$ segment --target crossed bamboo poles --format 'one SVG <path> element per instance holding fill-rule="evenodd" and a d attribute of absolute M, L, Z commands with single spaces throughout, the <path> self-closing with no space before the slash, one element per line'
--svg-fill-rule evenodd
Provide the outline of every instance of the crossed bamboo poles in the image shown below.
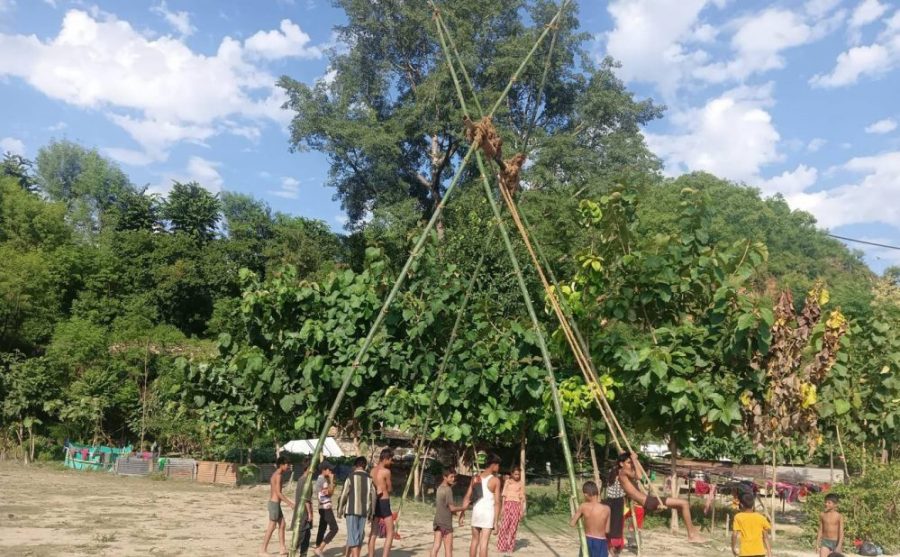
<path fill-rule="evenodd" d="M 480 150 L 481 144 L 473 142 L 469 147 L 446 190 L 418 239 L 386 298 L 352 364 L 345 373 L 343 381 L 326 418 L 309 463 L 309 470 L 315 470 L 319 464 L 325 440 L 361 361 L 370 348 L 383 323 L 388 311 L 409 273 L 411 266 L 421 253 L 423 247 L 474 154 L 483 186 L 511 263 L 530 318 L 532 322 L 546 371 L 571 489 L 570 505 L 573 509 L 576 503 L 577 481 L 553 368 L 547 343 L 499 207 L 493 196 L 487 171 Z M 546 293 L 588 385 L 598 385 L 597 374 L 577 327 L 564 312 L 554 290 L 550 286 L 534 251 L 526 227 L 511 196 L 500 187 L 501 193 L 538 272 Z M 546 26 L 486 116 L 492 118 L 551 30 L 556 30 L 563 12 L 571 0 L 564 0 L 556 14 Z M 602 388 L 591 390 L 617 447 L 621 450 L 620 435 L 629 451 L 631 447 L 619 423 L 613 414 Z M 444 35 L 449 34 L 436 6 L 432 1 L 440 39 L 463 111 L 468 116 L 468 110 Z M 300 505 L 299 518 L 293 525 L 290 552 L 292 556 L 296 556 L 300 529 L 304 527 L 308 518 L 305 505 Z M 300 502 L 310 498 L 313 474 L 308 472 L 302 488 Z M 579 523 L 578 528 L 582 554 L 587 555 L 587 545 L 583 524 Z M 460 60 L 464 77 L 471 89 L 479 112 L 483 113 L 470 79 Z M 467 298 L 475 282 L 477 272 L 470 281 Z M 451 342 L 442 362 L 443 369 L 448 358 Z M 451 338 L 459 327 L 460 319 L 458 315 Z M 549 59 L 542 78 L 542 83 L 546 78 L 549 67 Z M 642 479 L 646 476 L 643 469 L 638 469 Z M 656 492 L 650 484 L 651 494 Z M 427 419 L 422 427 L 427 427 Z"/>

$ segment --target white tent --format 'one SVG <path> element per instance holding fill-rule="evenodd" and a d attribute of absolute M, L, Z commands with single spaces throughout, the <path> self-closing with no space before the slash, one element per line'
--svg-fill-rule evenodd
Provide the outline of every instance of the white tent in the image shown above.
<path fill-rule="evenodd" d="M 290 441 L 283 446 L 281 450 L 296 454 L 310 455 L 314 452 L 318 439 L 310 439 L 308 440 L 294 440 Z M 324 444 L 322 453 L 323 457 L 343 457 L 344 455 L 340 447 L 333 437 L 327 437 Z"/>

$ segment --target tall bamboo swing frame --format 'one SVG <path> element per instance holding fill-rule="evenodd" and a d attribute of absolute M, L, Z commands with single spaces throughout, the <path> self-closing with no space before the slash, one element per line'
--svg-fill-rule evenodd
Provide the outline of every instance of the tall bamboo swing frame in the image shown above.
<path fill-rule="evenodd" d="M 325 440 L 361 360 L 373 343 L 390 307 L 406 279 L 413 263 L 421 253 L 424 245 L 474 155 L 483 187 L 511 264 L 528 313 L 531 320 L 545 367 L 571 490 L 570 507 L 573 511 L 577 503 L 577 481 L 551 358 L 543 329 L 540 324 L 506 225 L 492 191 L 490 176 L 478 144 L 471 144 L 441 199 L 418 239 L 386 298 L 352 364 L 345 373 L 341 386 L 327 415 L 309 463 L 309 470 L 315 470 L 320 462 Z M 515 200 L 502 186 L 498 188 L 541 281 L 545 293 L 587 384 L 594 387 L 590 390 L 618 450 L 634 451 L 610 406 L 583 337 L 577 326 L 565 298 L 558 297 L 559 285 L 540 246 L 530 237 L 528 221 L 519 212 Z M 432 0 L 437 32 L 454 84 L 461 107 L 466 117 L 470 115 L 456 69 L 458 63 L 479 113 L 484 114 L 473 85 L 439 10 Z M 571 0 L 563 0 L 557 12 L 541 33 L 487 114 L 493 116 L 525 69 L 544 40 L 553 30 L 553 35 L 540 87 L 541 95 L 549 70 L 560 19 Z M 466 306 L 483 262 L 482 256 L 470 280 L 436 379 L 436 390 L 442 377 Z M 290 550 L 292 556 L 296 556 L 300 531 L 308 519 L 305 505 L 300 505 L 298 519 L 293 526 Z M 313 474 L 307 474 L 301 492 L 301 502 L 310 498 Z M 578 531 L 582 554 L 587 555 L 587 544 L 583 524 L 579 522 Z M 647 480 L 646 472 L 638 465 L 640 479 L 655 496 L 655 488 Z M 422 425 L 422 439 L 427 430 L 431 415 L 429 410 Z M 537 106 L 532 117 L 532 127 L 536 116 Z M 415 452 L 418 460 L 420 451 L 419 446 Z"/>

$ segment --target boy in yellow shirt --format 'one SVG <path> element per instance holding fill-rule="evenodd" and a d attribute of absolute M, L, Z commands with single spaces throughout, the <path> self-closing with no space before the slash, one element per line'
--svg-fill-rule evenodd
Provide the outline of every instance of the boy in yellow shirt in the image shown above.
<path fill-rule="evenodd" d="M 772 557 L 769 535 L 771 526 L 767 518 L 761 514 L 754 511 L 755 497 L 753 493 L 742 493 L 740 499 L 740 511 L 735 516 L 733 521 L 732 548 L 733 554 L 737 557 Z M 738 542 L 740 547 L 738 551 Z"/>

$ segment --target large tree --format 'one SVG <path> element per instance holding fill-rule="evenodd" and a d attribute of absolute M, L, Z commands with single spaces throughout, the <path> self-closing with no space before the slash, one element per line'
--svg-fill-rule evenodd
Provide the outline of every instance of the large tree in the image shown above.
<path fill-rule="evenodd" d="M 216 235 L 216 228 L 220 220 L 221 203 L 217 195 L 210 192 L 196 182 L 181 183 L 175 182 L 162 209 L 162 216 L 169 223 L 172 230 L 178 233 L 188 234 L 202 243 L 210 241 Z"/>
<path fill-rule="evenodd" d="M 372 210 L 412 197 L 426 215 L 441 199 L 448 181 L 467 146 L 462 135 L 462 115 L 435 30 L 431 9 L 425 2 L 339 0 L 335 3 L 346 12 L 348 23 L 336 30 L 345 47 L 332 51 L 330 76 L 310 86 L 285 76 L 278 82 L 288 95 L 286 107 L 295 113 L 291 126 L 291 147 L 298 150 L 312 149 L 326 152 L 331 160 L 330 182 L 348 213 L 351 225 L 363 223 Z M 590 36 L 578 31 L 578 13 L 570 6 L 560 21 L 545 87 L 540 87 L 551 41 L 546 41 L 498 111 L 494 121 L 511 150 L 524 150 L 527 137 L 534 137 L 535 179 L 541 182 L 580 186 L 596 177 L 598 168 L 628 166 L 641 170 L 654 170 L 658 163 L 645 147 L 639 126 L 661 115 L 659 108 L 648 101 L 637 103 L 613 73 L 614 64 L 607 61 L 596 67 L 583 47 Z M 544 26 L 552 19 L 557 6 L 545 0 L 520 0 L 494 3 L 463 0 L 440 5 L 444 16 L 484 106 L 494 102 Z"/>

